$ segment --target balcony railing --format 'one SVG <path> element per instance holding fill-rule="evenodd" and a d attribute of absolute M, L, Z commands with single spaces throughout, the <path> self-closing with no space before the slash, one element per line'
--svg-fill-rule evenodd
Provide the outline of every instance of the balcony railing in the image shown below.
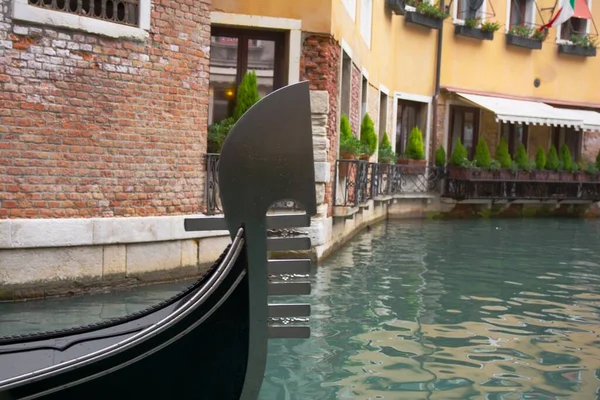
<path fill-rule="evenodd" d="M 219 160 L 220 154 L 215 153 L 211 153 L 205 155 L 206 165 L 206 172 L 205 197 L 206 215 L 212 215 L 222 213 L 222 209 L 219 188 L 218 176 Z M 271 211 L 296 211 L 302 209 L 293 201 L 282 201 L 275 204 L 271 207 Z"/>
<path fill-rule="evenodd" d="M 335 206 L 341 206 L 354 207 L 365 203 L 370 200 L 395 195 L 417 195 L 432 192 L 442 176 L 443 170 L 437 167 L 374 163 L 358 160 L 336 160 L 336 180 L 334 184 L 334 192 Z"/>
<path fill-rule="evenodd" d="M 583 172 L 534 171 L 530 172 L 523 171 L 513 172 L 506 170 L 492 171 L 488 170 L 453 167 L 449 166 L 442 195 L 456 200 L 475 199 L 502 200 L 575 201 L 600 201 L 600 175 Z"/>

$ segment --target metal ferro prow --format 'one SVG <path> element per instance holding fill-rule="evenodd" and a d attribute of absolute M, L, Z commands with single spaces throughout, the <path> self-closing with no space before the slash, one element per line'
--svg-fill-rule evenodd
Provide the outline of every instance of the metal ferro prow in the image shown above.
<path fill-rule="evenodd" d="M 216 217 L 185 219 L 185 231 L 228 229 L 233 239 L 240 226 L 244 227 L 248 261 L 249 317 L 248 359 L 245 382 L 240 399 L 253 400 L 257 398 L 262 382 L 266 364 L 268 338 L 305 338 L 311 336 L 308 326 L 279 326 L 269 323 L 269 318 L 308 316 L 311 308 L 306 304 L 268 304 L 268 296 L 310 294 L 310 282 L 269 282 L 268 275 L 308 274 L 311 260 L 267 260 L 267 250 L 304 250 L 310 248 L 310 240 L 306 238 L 293 238 L 267 239 L 267 229 L 310 226 L 310 216 L 316 215 L 316 199 L 309 82 L 302 82 L 274 91 L 259 101 L 244 114 L 229 133 L 223 145 L 219 162 L 220 194 L 225 218 Z M 283 200 L 292 200 L 299 204 L 306 212 L 284 215 L 267 215 L 267 211 L 275 203 Z"/>

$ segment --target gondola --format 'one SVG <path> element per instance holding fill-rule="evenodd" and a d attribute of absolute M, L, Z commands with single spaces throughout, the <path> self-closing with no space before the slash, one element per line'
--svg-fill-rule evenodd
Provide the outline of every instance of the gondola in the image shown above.
<path fill-rule="evenodd" d="M 161 303 L 137 313 L 87 326 L 75 327 L 63 330 L 0 338 L 0 399 L 238 399 L 249 400 L 257 398 L 264 375 L 269 338 L 309 337 L 309 327 L 292 324 L 277 324 L 278 318 L 308 316 L 311 308 L 304 304 L 268 304 L 269 296 L 310 293 L 310 283 L 290 279 L 277 281 L 277 275 L 308 274 L 310 260 L 267 260 L 267 250 L 295 250 L 311 248 L 308 238 L 267 238 L 267 230 L 310 226 L 310 216 L 316 214 L 316 202 L 309 88 L 308 82 L 301 82 L 275 91 L 260 100 L 236 123 L 224 142 L 219 163 L 220 195 L 224 217 L 187 218 L 182 229 L 188 231 L 226 229 L 230 233 L 231 243 L 207 273 L 184 291 Z M 292 200 L 303 207 L 304 213 L 268 214 L 269 207 L 281 200 Z"/>

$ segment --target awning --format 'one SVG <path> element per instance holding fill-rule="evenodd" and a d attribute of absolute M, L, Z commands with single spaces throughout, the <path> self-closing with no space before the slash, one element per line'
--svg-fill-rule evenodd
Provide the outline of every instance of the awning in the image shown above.
<path fill-rule="evenodd" d="M 591 13 L 586 0 L 576 0 L 575 3 L 574 14 L 571 16 L 573 17 L 585 19 L 592 19 Z"/>
<path fill-rule="evenodd" d="M 496 97 L 461 93 L 454 92 L 467 101 L 490 111 L 496 115 L 496 121 L 508 123 L 520 123 L 530 125 L 537 125 L 558 126 L 573 127 L 577 129 L 582 129 L 583 125 L 583 119 L 579 116 L 575 116 L 569 113 L 557 112 L 555 108 L 547 104 L 539 102 L 509 99 Z"/>
<path fill-rule="evenodd" d="M 582 128 L 583 130 L 600 131 L 600 113 L 592 111 L 587 110 L 573 109 L 566 109 L 564 108 L 552 107 L 563 116 L 567 116 L 571 118 L 578 118 L 583 121 Z"/>

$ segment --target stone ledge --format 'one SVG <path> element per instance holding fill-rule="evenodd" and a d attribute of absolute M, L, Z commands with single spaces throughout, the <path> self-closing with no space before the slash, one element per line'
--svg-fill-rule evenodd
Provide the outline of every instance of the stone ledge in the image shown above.
<path fill-rule="evenodd" d="M 202 218 L 207 216 L 200 214 L 190 215 L 165 216 L 157 217 L 103 218 L 43 219 L 22 219 L 0 220 L 0 249 L 9 249 L 47 247 L 61 247 L 95 245 L 139 243 L 224 236 L 228 236 L 228 231 L 185 232 L 184 227 L 184 218 Z"/>
<path fill-rule="evenodd" d="M 436 195 L 431 193 L 402 193 L 398 194 L 394 194 L 393 197 L 395 199 L 431 199 L 436 198 Z"/>

